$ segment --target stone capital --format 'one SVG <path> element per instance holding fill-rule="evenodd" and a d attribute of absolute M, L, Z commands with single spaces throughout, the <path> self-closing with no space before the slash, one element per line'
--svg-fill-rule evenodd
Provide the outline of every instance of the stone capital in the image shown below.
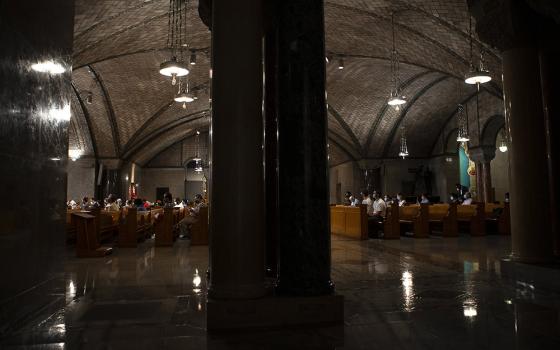
<path fill-rule="evenodd" d="M 489 146 L 478 146 L 473 148 L 469 148 L 469 152 L 468 153 L 471 160 L 476 163 L 487 163 L 494 159 L 496 151 L 495 147 Z"/>

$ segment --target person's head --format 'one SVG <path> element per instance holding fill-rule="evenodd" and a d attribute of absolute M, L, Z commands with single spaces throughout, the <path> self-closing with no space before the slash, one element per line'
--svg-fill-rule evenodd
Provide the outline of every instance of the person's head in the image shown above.
<path fill-rule="evenodd" d="M 163 197 L 163 202 L 165 202 L 169 203 L 173 202 L 173 198 L 171 193 L 170 192 L 166 192 Z"/>
<path fill-rule="evenodd" d="M 361 193 L 362 197 L 365 198 L 369 198 L 369 191 L 367 190 L 363 190 Z"/>
<path fill-rule="evenodd" d="M 198 200 L 199 202 L 203 201 L 203 198 L 201 194 L 196 194 L 195 196 L 195 200 Z"/>
<path fill-rule="evenodd" d="M 458 183 L 456 183 L 456 189 L 461 189 L 462 187 L 462 185 Z"/>
<path fill-rule="evenodd" d="M 115 202 L 116 200 L 116 196 L 113 194 L 109 194 L 109 195 L 106 200 L 108 204 L 109 202 L 110 204 Z"/>
<path fill-rule="evenodd" d="M 86 195 L 84 198 L 83 196 L 82 202 L 84 203 L 88 203 L 89 201 L 89 199 Z"/>
<path fill-rule="evenodd" d="M 509 192 L 506 192 L 505 194 L 505 198 L 508 199 L 510 198 L 510 196 Z"/>
<path fill-rule="evenodd" d="M 453 201 L 455 200 L 455 196 L 452 192 L 450 195 L 450 200 Z"/>
<path fill-rule="evenodd" d="M 422 193 L 421 196 L 422 200 L 426 200 L 427 198 L 427 194 L 426 193 Z"/>
<path fill-rule="evenodd" d="M 177 204 L 177 205 L 181 203 L 181 199 L 178 197 L 176 198 L 175 199 L 175 204 Z"/>
<path fill-rule="evenodd" d="M 470 192 L 466 192 L 464 195 L 464 198 L 467 199 L 471 198 L 471 193 Z"/>
<path fill-rule="evenodd" d="M 397 193 L 397 198 L 399 201 L 403 199 L 402 193 Z"/>
<path fill-rule="evenodd" d="M 350 198 L 352 195 L 350 191 L 347 191 L 345 194 L 345 198 Z"/>
<path fill-rule="evenodd" d="M 134 205 L 138 207 L 143 206 L 144 203 L 142 199 L 140 198 L 136 198 L 134 201 Z"/>

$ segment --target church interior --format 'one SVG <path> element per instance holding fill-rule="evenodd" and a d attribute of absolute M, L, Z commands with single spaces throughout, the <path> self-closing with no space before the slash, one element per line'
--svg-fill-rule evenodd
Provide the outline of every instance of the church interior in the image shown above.
<path fill-rule="evenodd" d="M 560 6 L 553 1 L 527 0 L 367 0 L 95 0 L 0 1 L 0 189 L 6 205 L 0 212 L 0 349 L 560 349 L 560 308 L 559 153 L 553 139 L 560 140 Z"/>

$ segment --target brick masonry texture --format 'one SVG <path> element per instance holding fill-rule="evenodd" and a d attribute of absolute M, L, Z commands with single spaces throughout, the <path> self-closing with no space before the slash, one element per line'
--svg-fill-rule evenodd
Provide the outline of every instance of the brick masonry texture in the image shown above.
<path fill-rule="evenodd" d="M 406 126 L 411 155 L 424 158 L 437 151 L 434 147 L 454 129 L 456 122 L 450 117 L 458 104 L 473 92 L 464 87 L 459 94 L 455 85 L 461 81 L 469 66 L 469 17 L 465 0 L 436 1 L 412 0 L 327 0 L 325 6 L 326 54 L 333 60 L 327 66 L 327 89 L 329 105 L 337 116 L 329 111 L 329 129 L 331 165 L 355 158 L 394 157 L 398 151 L 401 124 Z M 108 0 L 89 1 L 77 0 L 74 42 L 74 60 L 73 83 L 84 102 L 88 93 L 92 94 L 92 104 L 85 104 L 85 112 L 74 95 L 72 110 L 74 118 L 70 128 L 70 143 L 92 156 L 94 144 L 100 157 L 118 157 L 144 165 L 163 160 L 155 156 L 177 143 L 184 147 L 184 142 L 197 128 L 208 130 L 209 114 L 199 119 L 202 112 L 209 111 L 210 33 L 198 16 L 198 1 L 189 1 L 188 34 L 190 48 L 197 49 L 197 64 L 189 75 L 190 87 L 196 89 L 200 99 L 184 108 L 172 101 L 177 87 L 172 87 L 169 80 L 158 73 L 159 64 L 170 57 L 166 47 L 168 1 Z M 493 75 L 493 82 L 481 90 L 479 103 L 481 130 L 485 120 L 492 115 L 503 115 L 503 105 L 501 101 L 501 56 L 497 51 L 478 42 L 475 34 L 474 39 L 475 57 L 482 47 L 485 51 L 486 62 Z M 395 14 L 397 48 L 401 58 L 401 81 L 407 83 L 403 90 L 409 100 L 416 100 L 406 112 L 385 107 L 390 88 L 391 11 Z M 471 99 L 468 104 L 470 125 L 476 125 L 473 103 Z M 337 69 L 337 57 L 344 57 L 345 69 Z M 86 120 L 86 114 L 90 118 L 91 131 Z"/>

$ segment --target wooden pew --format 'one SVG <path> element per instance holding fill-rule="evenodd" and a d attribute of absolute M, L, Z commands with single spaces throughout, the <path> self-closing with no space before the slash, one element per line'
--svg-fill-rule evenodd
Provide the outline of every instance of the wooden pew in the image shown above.
<path fill-rule="evenodd" d="M 477 204 L 465 205 L 457 205 L 457 221 L 469 225 L 469 232 L 471 236 L 481 236 L 485 235 L 485 222 L 484 203 L 475 203 Z"/>
<path fill-rule="evenodd" d="M 76 228 L 75 217 L 71 214 L 75 213 L 80 212 L 82 211 L 79 209 L 68 209 L 66 215 L 66 241 L 69 242 L 74 242 L 76 239 L 76 234 L 77 230 Z"/>
<path fill-rule="evenodd" d="M 119 230 L 118 243 L 119 247 L 136 247 L 138 241 L 144 240 L 152 227 L 151 214 L 150 212 L 141 212 L 137 211 L 137 208 L 129 208 L 125 211 L 124 218 L 120 223 Z"/>
<path fill-rule="evenodd" d="M 154 214 L 155 245 L 158 246 L 172 246 L 174 242 L 175 235 L 173 221 L 174 223 L 174 208 L 163 208 L 163 214 L 158 216 Z"/>
<path fill-rule="evenodd" d="M 208 245 L 208 207 L 200 207 L 198 215 L 198 221 L 197 221 L 191 225 L 191 245 Z"/>
<path fill-rule="evenodd" d="M 383 225 L 384 229 L 383 230 L 383 239 L 400 239 L 400 232 L 399 211 L 399 207 L 396 203 L 388 206 L 386 212 L 386 216 Z"/>
<path fill-rule="evenodd" d="M 458 236 L 457 213 L 457 204 L 434 204 L 429 206 L 429 214 L 430 232 L 432 232 L 434 226 L 439 226 L 442 230 L 442 237 L 451 237 Z"/>
<path fill-rule="evenodd" d="M 80 258 L 93 257 L 101 257 L 109 254 L 112 252 L 112 248 L 108 247 L 102 247 L 98 240 L 98 221 L 96 216 L 85 212 L 75 212 L 70 215 L 73 215 L 76 226 L 76 256 Z"/>
<path fill-rule="evenodd" d="M 511 235 L 510 203 L 504 203 L 503 211 L 498 220 L 498 230 L 499 234 L 506 235 Z"/>
<path fill-rule="evenodd" d="M 399 207 L 399 224 L 412 225 L 413 237 L 418 238 L 429 238 L 429 204 L 421 204 L 419 205 L 414 205 Z"/>
<path fill-rule="evenodd" d="M 489 226 L 492 232 L 498 233 L 503 235 L 507 235 L 511 234 L 510 225 L 510 220 L 509 203 L 485 203 L 485 213 L 486 217 L 487 229 Z"/>
<path fill-rule="evenodd" d="M 368 227 L 367 206 L 363 205 L 360 205 L 356 207 L 339 205 L 330 207 L 330 220 L 331 234 L 334 234 L 360 240 L 368 240 Z"/>

